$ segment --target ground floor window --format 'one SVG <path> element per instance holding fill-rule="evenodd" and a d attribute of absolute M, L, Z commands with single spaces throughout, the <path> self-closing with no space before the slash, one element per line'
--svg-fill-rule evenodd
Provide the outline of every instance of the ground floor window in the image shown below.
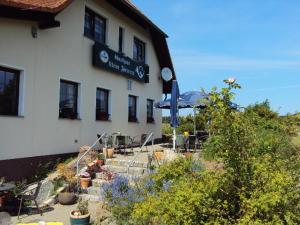
<path fill-rule="evenodd" d="M 79 84 L 74 82 L 64 80 L 60 80 L 60 93 L 59 112 L 59 117 L 62 118 L 73 119 L 77 119 L 78 117 L 78 88 Z"/>
<path fill-rule="evenodd" d="M 135 96 L 129 95 L 128 100 L 128 121 L 131 122 L 137 122 L 137 97 Z"/>
<path fill-rule="evenodd" d="M 152 123 L 154 122 L 153 109 L 153 103 L 154 101 L 150 99 L 147 99 L 147 123 Z"/>
<path fill-rule="evenodd" d="M 0 67 L 0 115 L 11 115 L 18 116 L 19 100 L 19 89 L 20 75 L 20 71 L 7 68 L 3 67 Z"/>
<path fill-rule="evenodd" d="M 110 115 L 109 114 L 109 91 L 104 89 L 98 88 L 97 87 L 96 96 L 96 120 L 109 120 Z"/>

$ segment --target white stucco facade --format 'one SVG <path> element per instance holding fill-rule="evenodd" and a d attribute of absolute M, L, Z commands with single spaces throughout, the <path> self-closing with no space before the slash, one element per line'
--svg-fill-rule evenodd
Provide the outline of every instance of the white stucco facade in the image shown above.
<path fill-rule="evenodd" d="M 147 99 L 160 100 L 162 95 L 162 82 L 159 78 L 160 74 L 160 66 L 153 45 L 150 33 L 123 14 L 104 1 L 76 0 L 55 17 L 61 23 L 60 27 L 43 30 L 38 29 L 37 38 L 33 38 L 31 34 L 32 25 L 36 27 L 38 23 L 14 19 L 0 18 L 0 66 L 10 67 L 21 71 L 20 88 L 19 116 L 0 116 L 0 160 L 68 153 L 77 151 L 81 145 L 91 145 L 96 139 L 96 135 L 103 132 L 112 133 L 118 131 L 125 135 L 135 136 L 144 133 L 154 132 L 156 138 L 161 138 L 161 110 L 154 110 L 155 124 L 147 123 Z M 92 65 L 92 47 L 94 42 L 84 36 L 84 23 L 85 5 L 107 19 L 106 43 L 113 51 L 118 51 L 118 39 L 119 25 L 125 29 L 124 54 L 132 59 L 133 51 L 133 38 L 137 37 L 146 43 L 146 61 L 150 69 L 150 83 L 145 83 L 132 80 L 132 90 L 127 90 L 127 78 L 119 74 L 97 68 Z M 59 119 L 59 106 L 60 78 L 79 83 L 79 120 Z M 104 88 L 110 90 L 110 107 L 111 121 L 96 121 L 95 117 L 96 97 L 96 88 Z M 138 96 L 138 123 L 128 122 L 128 95 Z"/>

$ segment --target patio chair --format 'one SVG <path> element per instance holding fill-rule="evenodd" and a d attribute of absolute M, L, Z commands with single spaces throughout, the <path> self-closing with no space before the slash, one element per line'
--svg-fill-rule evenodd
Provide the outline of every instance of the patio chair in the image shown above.
<path fill-rule="evenodd" d="M 41 209 L 39 207 L 37 202 L 37 198 L 41 187 L 42 185 L 42 181 L 34 183 L 28 185 L 21 191 L 19 195 L 20 203 L 18 213 L 18 220 L 21 212 L 22 206 L 23 201 L 29 201 L 34 202 L 36 207 L 40 213 L 41 217 L 43 214 L 43 213 Z"/>
<path fill-rule="evenodd" d="M 201 148 L 203 142 L 204 142 L 208 139 L 209 135 L 207 131 L 198 131 L 197 134 L 197 138 L 199 147 Z"/>
<path fill-rule="evenodd" d="M 177 147 L 180 153 L 180 150 L 185 149 L 185 144 L 184 135 L 176 135 L 176 149 Z"/>
<path fill-rule="evenodd" d="M 197 148 L 197 139 L 195 135 L 190 135 L 189 138 L 188 145 L 188 149 L 191 150 L 196 150 Z"/>

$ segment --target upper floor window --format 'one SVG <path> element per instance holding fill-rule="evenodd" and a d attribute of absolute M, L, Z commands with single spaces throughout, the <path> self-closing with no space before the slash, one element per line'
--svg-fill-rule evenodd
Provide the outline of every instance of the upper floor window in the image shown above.
<path fill-rule="evenodd" d="M 59 112 L 59 117 L 62 118 L 74 119 L 78 118 L 78 88 L 79 84 L 74 82 L 62 80 L 60 82 L 60 93 Z"/>
<path fill-rule="evenodd" d="M 19 89 L 20 75 L 20 71 L 15 70 L 2 67 L 0 67 L 0 115 L 13 115 L 18 116 L 19 100 Z"/>
<path fill-rule="evenodd" d="M 135 96 L 129 95 L 128 100 L 128 121 L 131 122 L 137 122 L 137 97 Z"/>
<path fill-rule="evenodd" d="M 96 95 L 96 120 L 108 120 L 109 118 L 109 91 L 104 89 L 97 88 Z"/>
<path fill-rule="evenodd" d="M 137 61 L 145 63 L 145 46 L 146 46 L 144 42 L 143 42 L 137 38 L 134 38 L 133 53 L 133 59 Z"/>
<path fill-rule="evenodd" d="M 119 27 L 119 38 L 118 42 L 119 48 L 118 50 L 121 54 L 123 52 L 123 48 L 124 36 L 124 29 L 121 27 Z"/>
<path fill-rule="evenodd" d="M 97 42 L 99 42 L 105 44 L 106 40 L 106 19 L 97 14 L 91 10 L 87 8 L 85 10 L 84 33 L 84 35 L 92 39 Z"/>
<path fill-rule="evenodd" d="M 153 102 L 155 101 L 148 99 L 147 100 L 147 122 L 150 123 L 154 122 L 153 111 Z"/>

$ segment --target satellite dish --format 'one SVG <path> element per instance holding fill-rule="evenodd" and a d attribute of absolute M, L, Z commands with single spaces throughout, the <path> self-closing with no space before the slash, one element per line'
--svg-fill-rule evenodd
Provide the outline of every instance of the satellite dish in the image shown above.
<path fill-rule="evenodd" d="M 162 69 L 161 74 L 163 80 L 167 82 L 171 80 L 173 77 L 173 75 L 171 69 L 167 67 L 166 67 Z"/>

